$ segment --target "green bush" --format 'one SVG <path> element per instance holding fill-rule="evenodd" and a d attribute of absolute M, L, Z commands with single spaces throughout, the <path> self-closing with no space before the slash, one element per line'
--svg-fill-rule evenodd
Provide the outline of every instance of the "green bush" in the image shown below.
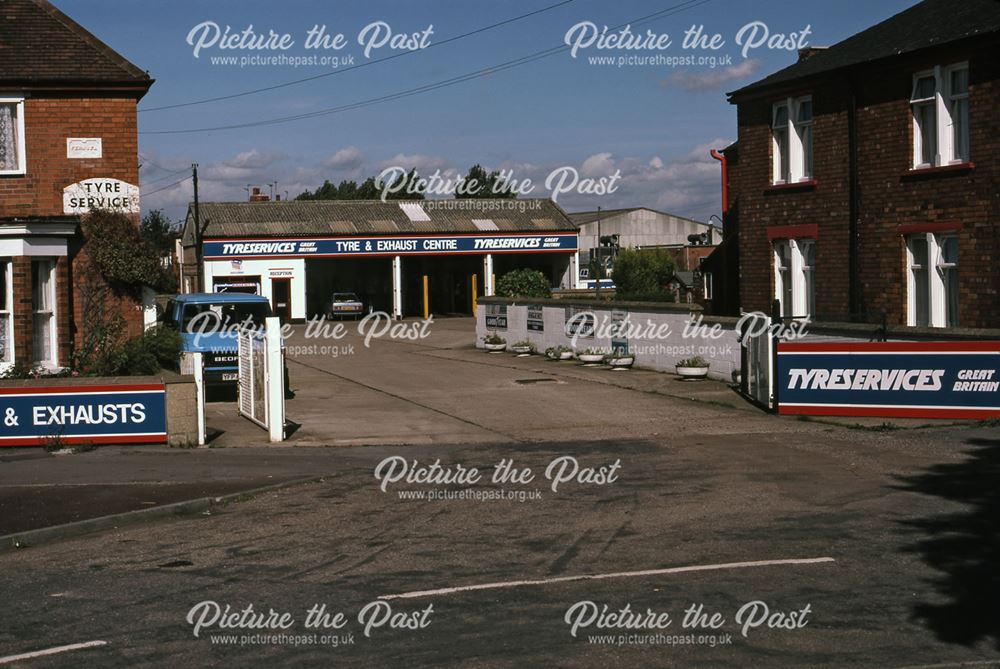
<path fill-rule="evenodd" d="M 496 292 L 498 296 L 512 298 L 547 298 L 551 296 L 551 288 L 545 275 L 540 271 L 528 269 L 518 269 L 505 274 L 498 280 Z"/>
<path fill-rule="evenodd" d="M 617 297 L 624 300 L 643 298 L 647 300 L 651 297 L 665 295 L 669 295 L 665 287 L 673 276 L 675 267 L 673 258 L 669 252 L 664 249 L 625 249 L 620 252 L 615 260 L 613 268 L 613 277 Z"/>
<path fill-rule="evenodd" d="M 84 249 L 103 278 L 117 290 L 136 297 L 140 295 L 142 286 L 147 285 L 161 292 L 172 292 L 177 287 L 173 274 L 163 267 L 159 253 L 142 236 L 138 227 L 125 215 L 97 209 L 84 219 L 82 226 L 85 242 Z"/>
<path fill-rule="evenodd" d="M 106 342 L 103 350 L 94 350 L 74 361 L 74 368 L 79 374 L 98 376 L 139 376 L 156 374 L 163 367 L 175 367 L 179 358 L 180 336 L 176 331 L 166 326 L 156 326 L 135 337 L 114 342 L 110 341 Z"/>

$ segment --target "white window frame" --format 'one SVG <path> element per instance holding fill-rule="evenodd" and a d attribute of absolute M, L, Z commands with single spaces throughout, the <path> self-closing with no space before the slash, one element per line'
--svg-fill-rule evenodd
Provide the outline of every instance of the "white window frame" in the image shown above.
<path fill-rule="evenodd" d="M 16 136 L 18 159 L 18 168 L 14 170 L 4 170 L 0 169 L 0 175 L 22 175 L 26 174 L 26 151 L 25 140 L 24 97 L 0 97 L 0 105 L 14 105 L 16 117 Z"/>
<path fill-rule="evenodd" d="M 952 103 L 958 99 L 968 99 L 968 92 L 953 96 L 951 92 L 951 76 L 954 71 L 968 70 L 968 62 L 961 62 L 946 66 L 936 66 L 913 74 L 910 100 L 913 138 L 912 149 L 912 169 L 920 169 L 965 163 L 970 160 L 969 156 L 960 155 L 961 147 L 956 146 L 954 134 L 954 120 L 952 114 Z M 932 100 L 935 111 L 935 121 L 933 129 L 936 145 L 936 150 L 931 162 L 922 161 L 922 141 L 919 123 L 915 112 L 916 106 L 926 104 Z M 935 89 L 933 98 L 916 98 L 917 81 L 929 76 L 935 80 Z M 968 125 L 969 116 L 967 112 L 965 121 Z M 963 147 L 968 151 L 970 147 Z"/>
<path fill-rule="evenodd" d="M 57 258 L 38 258 L 32 258 L 32 262 L 44 262 L 49 264 L 49 275 L 47 285 L 48 289 L 49 309 L 41 311 L 35 309 L 35 304 L 32 305 L 32 358 L 34 358 L 34 337 L 37 336 L 34 330 L 36 314 L 46 313 L 49 318 L 48 324 L 49 332 L 49 345 L 48 358 L 41 360 L 33 360 L 33 364 L 47 368 L 58 368 L 58 327 L 57 298 L 58 292 L 56 283 L 57 279 Z M 34 293 L 34 267 L 32 267 L 32 296 Z"/>
<path fill-rule="evenodd" d="M 802 142 L 801 129 L 807 126 L 813 127 L 815 111 L 809 121 L 803 122 L 798 121 L 798 115 L 801 105 L 806 102 L 812 103 L 812 96 L 804 96 L 796 98 L 788 98 L 777 101 L 772 105 L 771 128 L 772 156 L 772 185 L 789 184 L 813 180 L 812 170 L 807 170 L 805 148 Z M 788 147 L 788 165 L 784 167 L 777 135 L 783 134 Z M 787 108 L 787 124 L 776 126 L 777 111 L 782 107 Z M 811 134 L 811 142 L 815 143 L 815 130 Z"/>
<path fill-rule="evenodd" d="M 958 237 L 957 232 L 944 232 L 940 233 L 929 232 L 913 234 L 906 237 L 907 283 L 907 326 L 917 326 L 916 284 L 914 274 L 914 260 L 913 243 L 915 239 L 927 240 L 927 261 L 926 272 L 927 278 L 928 322 L 927 327 L 954 327 L 960 323 L 948 323 L 947 294 L 943 270 L 960 268 L 960 256 L 958 263 L 944 263 L 942 251 L 943 240 L 950 237 Z M 960 314 L 960 303 L 955 309 Z"/>
<path fill-rule="evenodd" d="M 6 309 L 0 307 L 0 314 L 8 317 L 5 330 L 6 349 L 0 361 L 0 370 L 6 369 L 16 363 L 16 351 L 13 338 L 14 332 L 14 326 L 12 272 L 13 261 L 3 257 L 0 261 L 0 271 L 3 275 L 5 291 L 4 298 L 0 305 L 6 305 Z"/>
<path fill-rule="evenodd" d="M 713 299 L 714 291 L 713 272 L 703 272 L 703 298 L 707 300 Z"/>
<path fill-rule="evenodd" d="M 781 315 L 788 318 L 811 319 L 816 315 L 810 312 L 809 306 L 808 291 L 815 288 L 815 268 L 806 266 L 804 262 L 803 245 L 810 243 L 815 245 L 815 239 L 809 238 L 800 239 L 775 239 L 772 248 L 775 282 L 774 298 L 781 303 Z M 788 248 L 789 270 L 789 275 L 791 283 L 791 304 L 786 304 L 784 299 L 785 287 L 781 271 L 779 249 L 783 246 Z M 807 273 L 811 275 L 807 279 Z"/>

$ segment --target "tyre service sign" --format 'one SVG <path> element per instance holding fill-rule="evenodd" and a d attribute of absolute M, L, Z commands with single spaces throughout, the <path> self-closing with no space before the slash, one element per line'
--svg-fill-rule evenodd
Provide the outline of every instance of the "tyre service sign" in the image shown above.
<path fill-rule="evenodd" d="M 781 342 L 777 348 L 777 387 L 779 414 L 982 419 L 1000 416 L 1000 342 L 897 342 L 831 343 Z"/>
<path fill-rule="evenodd" d="M 162 443 L 166 441 L 165 385 L 161 384 L 135 384 L 130 385 L 37 387 L 0 388 L 0 446 L 26 446 L 59 443 L 71 444 Z"/>

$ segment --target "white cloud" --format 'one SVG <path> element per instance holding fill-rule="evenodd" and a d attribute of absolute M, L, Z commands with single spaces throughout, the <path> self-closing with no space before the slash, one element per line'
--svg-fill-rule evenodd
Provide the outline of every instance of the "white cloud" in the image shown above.
<path fill-rule="evenodd" d="M 689 92 L 699 92 L 717 89 L 731 83 L 748 77 L 757 71 L 762 62 L 755 59 L 747 59 L 741 63 L 724 69 L 691 70 L 680 70 L 660 82 L 663 87 L 667 88 L 676 87 Z"/>
<path fill-rule="evenodd" d="M 323 165 L 328 168 L 340 171 L 348 171 L 355 170 L 361 166 L 363 161 L 363 156 L 360 150 L 354 146 L 350 146 L 339 150 L 323 162 Z"/>

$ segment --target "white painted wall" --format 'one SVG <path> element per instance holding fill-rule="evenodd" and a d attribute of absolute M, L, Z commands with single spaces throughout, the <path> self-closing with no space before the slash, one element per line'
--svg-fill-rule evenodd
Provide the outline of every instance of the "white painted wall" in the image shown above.
<path fill-rule="evenodd" d="M 306 282 L 305 259 L 296 259 L 277 259 L 243 260 L 239 270 L 235 269 L 231 261 L 205 261 L 205 286 L 210 290 L 216 278 L 224 277 L 234 279 L 245 277 L 259 276 L 261 283 L 261 293 L 272 302 L 270 275 L 278 270 L 285 276 L 284 270 L 291 270 L 292 319 L 306 319 Z"/>

